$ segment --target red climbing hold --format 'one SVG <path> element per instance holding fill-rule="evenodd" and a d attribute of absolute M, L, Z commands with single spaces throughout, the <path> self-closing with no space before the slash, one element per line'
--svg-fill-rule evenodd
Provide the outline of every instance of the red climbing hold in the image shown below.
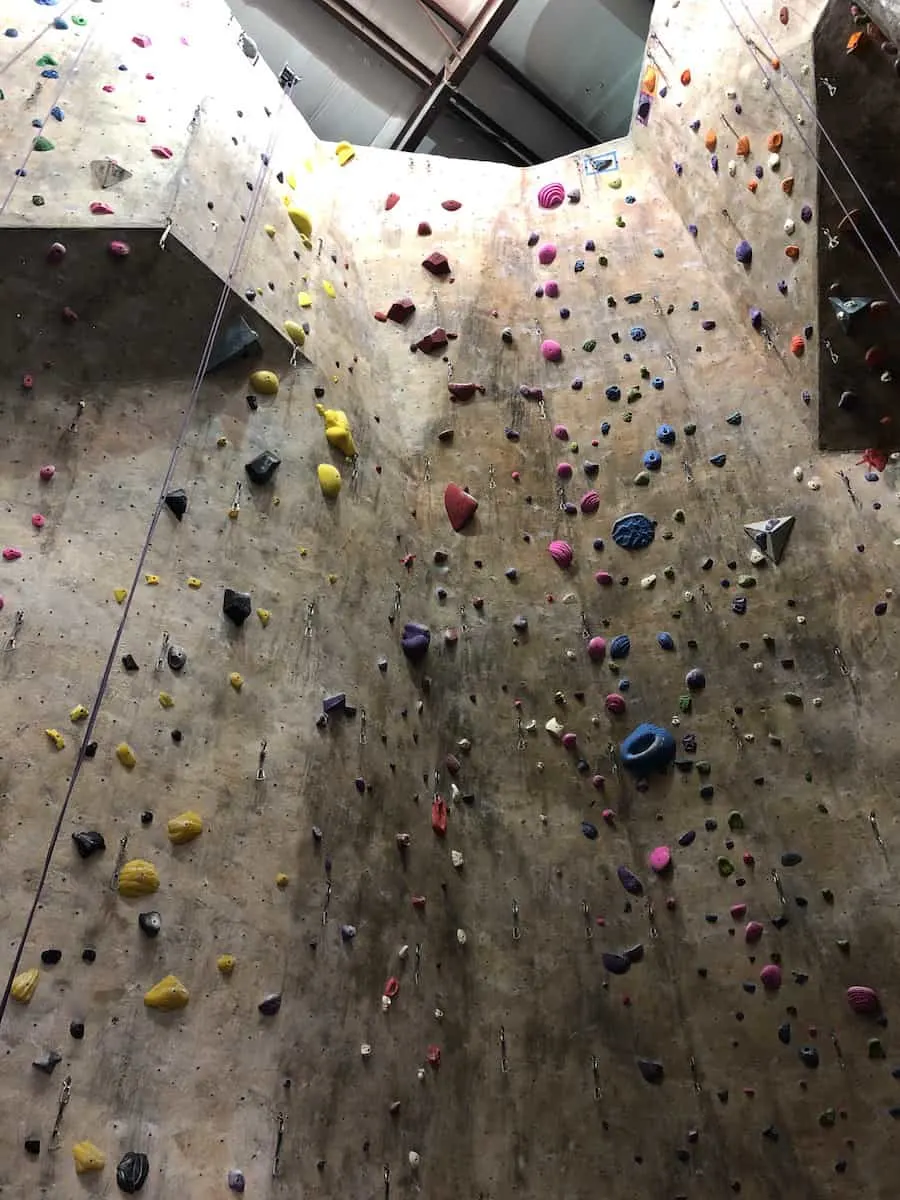
<path fill-rule="evenodd" d="M 400 983 L 397 977 L 392 976 L 388 978 L 384 986 L 383 995 L 391 999 L 395 998 L 398 994 L 400 989 Z"/>
<path fill-rule="evenodd" d="M 22 557 L 22 551 L 13 547 L 6 547 L 2 552 L 3 559 L 7 561 L 16 561 Z"/>
<path fill-rule="evenodd" d="M 111 256 L 118 258 L 126 258 L 130 253 L 130 246 L 126 242 L 118 240 L 114 240 L 109 243 L 108 249 Z"/>
<path fill-rule="evenodd" d="M 163 159 L 171 159 L 173 155 L 173 151 L 168 147 L 161 145 L 155 145 L 151 147 L 151 152 L 157 157 Z"/>
<path fill-rule="evenodd" d="M 799 335 L 795 335 L 791 338 L 790 347 L 791 351 L 795 356 L 800 357 L 804 354 L 806 345 L 803 337 Z"/>
<path fill-rule="evenodd" d="M 41 529 L 46 525 L 46 517 L 39 513 L 32 514 L 31 522 L 34 528 Z"/>
<path fill-rule="evenodd" d="M 392 303 L 387 313 L 387 317 L 391 320 L 399 324 L 405 323 L 416 311 L 416 307 L 411 298 L 405 297 Z"/>
<path fill-rule="evenodd" d="M 427 1050 L 426 1058 L 428 1062 L 432 1067 L 437 1068 L 441 1065 L 441 1048 L 435 1045 L 430 1045 Z"/>
<path fill-rule="evenodd" d="M 61 316 L 63 321 L 68 324 L 74 324 L 79 320 L 78 315 L 70 306 L 64 306 L 61 312 Z"/>
<path fill-rule="evenodd" d="M 787 26 L 789 22 L 789 10 L 786 5 L 779 10 L 779 18 L 780 22 L 783 26 Z"/>
<path fill-rule="evenodd" d="M 419 894 L 414 894 L 411 898 L 412 906 L 419 911 L 424 910 L 426 903 L 426 896 Z"/>
<path fill-rule="evenodd" d="M 425 353 L 431 353 L 446 346 L 448 341 L 448 335 L 442 327 L 436 327 L 428 333 L 424 335 L 416 345 L 417 349 Z"/>
<path fill-rule="evenodd" d="M 879 449 L 869 448 L 864 451 L 862 456 L 856 465 L 867 465 L 879 473 L 884 472 L 888 461 L 888 455 Z"/>
<path fill-rule="evenodd" d="M 450 264 L 446 256 L 442 252 L 436 251 L 430 254 L 422 263 L 423 268 L 433 275 L 441 277 L 450 274 L 451 270 Z"/>
<path fill-rule="evenodd" d="M 457 211 L 462 207 L 461 202 L 452 199 L 450 200 L 443 201 L 441 207 L 449 212 Z"/>
<path fill-rule="evenodd" d="M 381 311 L 376 311 L 373 315 L 376 320 L 382 323 L 386 323 L 388 319 L 387 314 Z"/>
<path fill-rule="evenodd" d="M 432 803 L 431 821 L 433 830 L 437 835 L 442 837 L 446 834 L 448 821 L 447 805 L 443 798 L 439 796 L 435 796 Z"/>
<path fill-rule="evenodd" d="M 476 499 L 454 483 L 449 483 L 445 489 L 444 498 L 445 508 L 452 527 L 457 532 L 461 531 L 472 518 L 479 505 Z"/>
<path fill-rule="evenodd" d="M 432 228 L 428 222 L 422 221 L 417 225 L 417 232 L 418 236 L 430 236 L 432 232 Z"/>
<path fill-rule="evenodd" d="M 55 466 L 51 464 L 42 465 L 39 471 L 39 476 L 42 481 L 49 482 L 55 476 L 56 470 Z"/>
<path fill-rule="evenodd" d="M 465 401 L 471 399 L 476 393 L 485 394 L 486 388 L 482 385 L 472 382 L 465 383 L 450 383 L 447 388 L 455 401 Z"/>
<path fill-rule="evenodd" d="M 888 356 L 882 346 L 874 345 L 867 350 L 865 354 L 865 362 L 868 367 L 873 368 L 879 368 L 883 367 Z"/>
<path fill-rule="evenodd" d="M 385 201 L 385 211 L 389 211 L 393 209 L 400 200 L 399 194 L 392 192 L 388 194 L 388 195 Z"/>
<path fill-rule="evenodd" d="M 110 206 L 104 202 L 96 201 L 91 203 L 90 210 L 93 215 L 112 215 L 114 211 L 111 206 Z"/>
<path fill-rule="evenodd" d="M 22 378 L 22 386 L 24 390 L 29 391 L 33 389 L 34 385 L 34 380 L 32 374 L 25 374 Z"/>
<path fill-rule="evenodd" d="M 141 48 L 148 48 L 151 44 L 151 39 L 148 35 L 138 34 L 132 37 L 132 42 L 137 46 Z"/>

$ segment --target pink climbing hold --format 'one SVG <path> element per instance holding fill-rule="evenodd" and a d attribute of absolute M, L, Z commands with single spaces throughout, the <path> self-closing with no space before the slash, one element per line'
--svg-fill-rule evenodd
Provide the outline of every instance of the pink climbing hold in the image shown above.
<path fill-rule="evenodd" d="M 563 747 L 569 750 L 574 750 L 577 746 L 577 735 L 573 732 L 567 732 L 562 735 L 561 742 Z"/>
<path fill-rule="evenodd" d="M 559 343 L 552 339 L 545 339 L 541 345 L 541 351 L 542 355 L 546 361 L 557 362 L 561 360 L 562 356 L 562 349 Z"/>
<path fill-rule="evenodd" d="M 580 502 L 580 508 L 582 513 L 587 514 L 591 514 L 598 511 L 600 503 L 600 495 L 594 490 L 590 490 L 584 494 Z"/>
<path fill-rule="evenodd" d="M 605 703 L 606 710 L 613 715 L 621 715 L 625 713 L 626 709 L 626 702 L 622 695 L 618 693 L 611 693 L 606 696 Z"/>
<path fill-rule="evenodd" d="M 553 182 L 542 187 L 538 193 L 538 202 L 540 207 L 546 209 L 552 209 L 557 207 L 563 203 L 566 194 L 563 185 L 558 182 Z"/>
<path fill-rule="evenodd" d="M 395 998 L 398 994 L 400 989 L 400 983 L 397 977 L 391 975 L 386 982 L 383 991 L 383 995 L 391 999 Z"/>
<path fill-rule="evenodd" d="M 451 199 L 442 202 L 441 207 L 446 210 L 451 212 L 458 211 L 462 206 L 461 202 Z"/>
<path fill-rule="evenodd" d="M 571 479 L 573 472 L 573 468 L 571 464 L 567 462 L 561 462 L 557 465 L 556 472 L 558 478 L 566 480 Z"/>
<path fill-rule="evenodd" d="M 32 526 L 37 529 L 42 529 L 46 524 L 46 519 L 41 513 L 33 513 L 31 519 Z"/>
<path fill-rule="evenodd" d="M 47 255 L 47 261 L 54 264 L 60 262 L 64 259 L 67 252 L 65 245 L 59 242 L 53 242 L 49 248 Z"/>
<path fill-rule="evenodd" d="M 746 915 L 747 909 L 746 903 L 740 902 L 732 905 L 729 910 L 732 919 L 737 920 Z"/>
<path fill-rule="evenodd" d="M 570 544 L 562 540 L 555 540 L 550 542 L 548 549 L 549 554 L 560 567 L 564 569 L 569 567 L 573 560 L 573 550 Z"/>
<path fill-rule="evenodd" d="M 387 197 L 384 205 L 385 211 L 391 211 L 399 201 L 400 197 L 396 192 L 390 192 Z"/>
<path fill-rule="evenodd" d="M 114 211 L 110 205 L 100 201 L 95 201 L 90 204 L 90 212 L 94 215 L 112 215 Z"/>
<path fill-rule="evenodd" d="M 0 610 L 1 612 L 5 605 L 5 599 L 1 594 L 0 596 Z"/>
<path fill-rule="evenodd" d="M 560 291 L 558 282 L 554 280 L 549 280 L 544 286 L 544 293 L 548 298 L 555 299 L 559 297 Z"/>
<path fill-rule="evenodd" d="M 648 862 L 651 869 L 658 874 L 665 872 L 670 868 L 672 861 L 672 857 L 670 849 L 666 846 L 658 846 L 651 851 L 648 857 Z"/>
<path fill-rule="evenodd" d="M 756 944 L 760 939 L 764 931 L 764 926 L 759 921 L 751 920 L 746 925 L 744 931 L 745 942 L 749 944 Z"/>
<path fill-rule="evenodd" d="M 53 479 L 56 472 L 56 467 L 51 464 L 42 465 L 39 471 L 39 476 L 42 481 L 47 482 Z"/>
<path fill-rule="evenodd" d="M 613 826 L 616 818 L 616 812 L 608 807 L 602 810 L 601 816 L 604 822 L 609 826 Z"/>
<path fill-rule="evenodd" d="M 136 122 L 141 124 L 145 124 L 147 119 L 144 115 L 138 114 L 136 117 Z"/>
<path fill-rule="evenodd" d="M 33 389 L 34 385 L 34 377 L 30 374 L 25 374 L 22 378 L 22 386 L 24 390 L 29 391 Z"/>
<path fill-rule="evenodd" d="M 847 1000 L 850 1007 L 856 1014 L 872 1014 L 877 1012 L 880 1007 L 878 995 L 871 987 L 856 985 L 848 988 L 846 994 Z"/>
<path fill-rule="evenodd" d="M 776 991 L 781 988 L 782 980 L 782 971 L 780 965 L 773 963 L 769 963 L 764 966 L 760 972 L 760 980 L 766 991 Z"/>
<path fill-rule="evenodd" d="M 553 429 L 553 434 L 558 440 L 567 441 L 569 440 L 569 432 L 566 426 L 562 424 L 556 424 Z"/>
<path fill-rule="evenodd" d="M 418 236 L 430 236 L 432 232 L 432 228 L 428 222 L 422 221 L 417 225 L 417 232 Z"/>
<path fill-rule="evenodd" d="M 127 257 L 130 253 L 130 247 L 128 243 L 118 240 L 114 240 L 109 243 L 108 249 L 111 256 L 118 258 L 122 258 Z"/>
<path fill-rule="evenodd" d="M 538 255 L 539 262 L 543 265 L 550 265 L 555 259 L 557 255 L 557 247 L 552 243 L 546 243 L 539 248 Z"/>
<path fill-rule="evenodd" d="M 149 35 L 137 34 L 132 37 L 132 43 L 141 48 L 148 48 L 151 44 L 151 39 Z"/>
<path fill-rule="evenodd" d="M 3 559 L 7 561 L 16 561 L 22 557 L 22 551 L 13 547 L 7 547 L 3 549 L 2 554 Z"/>
<path fill-rule="evenodd" d="M 153 155 L 162 159 L 171 159 L 173 155 L 173 151 L 165 145 L 155 145 L 150 148 Z"/>
<path fill-rule="evenodd" d="M 68 324 L 74 324 L 78 322 L 79 318 L 77 313 L 69 306 L 64 306 L 61 312 L 61 317 L 64 322 Z"/>
<path fill-rule="evenodd" d="M 476 499 L 454 483 L 450 483 L 445 487 L 444 498 L 445 508 L 452 527 L 457 532 L 461 531 L 473 517 L 478 507 L 478 503 Z"/>
<path fill-rule="evenodd" d="M 601 586 L 609 586 L 613 584 L 613 577 L 608 571 L 597 571 L 594 576 L 596 583 Z"/>
<path fill-rule="evenodd" d="M 603 661 L 606 653 L 607 644 L 605 639 L 599 636 L 595 636 L 590 639 L 587 646 L 587 651 L 589 658 L 593 661 L 598 662 Z"/>

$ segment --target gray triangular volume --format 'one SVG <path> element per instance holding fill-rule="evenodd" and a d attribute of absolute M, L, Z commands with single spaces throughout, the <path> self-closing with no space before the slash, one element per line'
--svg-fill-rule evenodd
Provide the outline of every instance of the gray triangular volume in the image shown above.
<path fill-rule="evenodd" d="M 106 189 L 131 178 L 133 174 L 111 159 L 92 160 L 90 165 L 94 182 L 102 189 Z"/>
<path fill-rule="evenodd" d="M 793 515 L 784 517 L 775 517 L 745 524 L 744 528 L 747 533 L 760 549 L 772 561 L 777 564 L 781 560 L 795 522 Z"/>
<path fill-rule="evenodd" d="M 205 373 L 209 373 L 228 363 L 253 356 L 257 357 L 263 352 L 258 335 L 243 318 L 239 317 L 236 321 L 220 329 L 213 345 Z"/>

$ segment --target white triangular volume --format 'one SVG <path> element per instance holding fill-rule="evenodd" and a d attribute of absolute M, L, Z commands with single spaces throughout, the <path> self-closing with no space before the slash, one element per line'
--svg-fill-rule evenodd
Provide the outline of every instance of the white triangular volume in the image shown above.
<path fill-rule="evenodd" d="M 776 564 L 781 560 L 795 522 L 795 516 L 775 517 L 745 524 L 744 529 L 761 551 Z"/>

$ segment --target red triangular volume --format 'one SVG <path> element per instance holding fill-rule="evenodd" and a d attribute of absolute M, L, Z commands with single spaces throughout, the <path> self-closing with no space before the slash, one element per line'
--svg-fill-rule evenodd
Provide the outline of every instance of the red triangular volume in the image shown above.
<path fill-rule="evenodd" d="M 445 507 L 452 527 L 457 532 L 461 531 L 470 521 L 478 507 L 478 502 L 468 493 L 454 483 L 449 483 L 445 489 L 444 498 Z"/>
<path fill-rule="evenodd" d="M 447 833 L 448 819 L 448 815 L 447 806 L 445 800 L 439 796 L 435 796 L 432 803 L 432 827 L 435 833 L 439 836 L 443 836 Z"/>

